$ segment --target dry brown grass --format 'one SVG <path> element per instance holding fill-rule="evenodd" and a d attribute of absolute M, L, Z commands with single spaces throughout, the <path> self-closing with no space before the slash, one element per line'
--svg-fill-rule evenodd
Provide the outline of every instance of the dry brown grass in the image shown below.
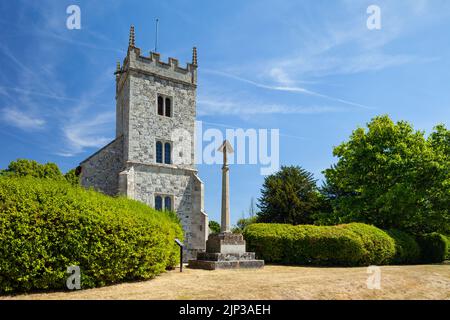
<path fill-rule="evenodd" d="M 134 283 L 128 283 L 99 288 L 69 292 L 42 293 L 3 297 L 3 299 L 240 299 L 376 299 L 450 299 L 450 265 L 439 265 L 401 266 L 382 266 L 381 290 L 369 290 L 366 284 L 367 276 L 367 268 L 328 268 L 277 266 L 267 266 L 263 269 L 257 270 L 226 270 L 214 271 L 194 270 L 185 268 L 181 274 L 178 269 L 164 274 L 152 280 Z"/>

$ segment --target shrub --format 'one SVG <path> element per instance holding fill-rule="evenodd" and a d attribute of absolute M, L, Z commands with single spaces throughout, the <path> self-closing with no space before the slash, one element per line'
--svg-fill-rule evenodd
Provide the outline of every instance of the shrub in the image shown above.
<path fill-rule="evenodd" d="M 391 263 L 396 264 L 408 264 L 415 263 L 419 262 L 421 256 L 420 249 L 415 237 L 404 232 L 399 230 L 392 229 L 386 232 L 394 239 L 396 251 L 395 255 L 392 259 Z"/>
<path fill-rule="evenodd" d="M 79 173 L 77 169 L 70 169 L 67 173 L 63 175 L 60 170 L 57 164 L 49 162 L 45 164 L 41 164 L 34 160 L 22 159 L 17 159 L 19 160 L 9 162 L 8 169 L 0 170 L 0 176 L 17 177 L 23 177 L 28 176 L 38 178 L 42 178 L 56 180 L 66 180 L 73 185 L 79 185 Z"/>
<path fill-rule="evenodd" d="M 80 267 L 82 288 L 95 287 L 127 280 L 149 279 L 162 272 L 167 268 L 176 265 L 179 260 L 178 249 L 174 243 L 174 238 L 182 238 L 182 229 L 174 213 L 156 211 L 141 203 L 123 198 L 112 198 L 94 191 L 71 185 L 63 180 L 38 179 L 30 177 L 1 177 L 0 185 L 0 292 L 9 292 L 65 288 L 67 266 L 75 265 Z"/>
<path fill-rule="evenodd" d="M 76 170 L 78 169 L 70 169 L 65 175 L 64 173 L 64 178 L 71 184 L 75 186 L 80 185 L 79 176 L 79 172 Z"/>
<path fill-rule="evenodd" d="M 10 162 L 7 169 L 1 171 L 1 174 L 7 176 L 17 176 L 19 177 L 30 176 L 38 178 L 61 179 L 63 178 L 63 176 L 57 165 L 55 163 L 51 163 L 41 164 L 33 160 L 23 159 L 18 159 L 18 160 Z"/>
<path fill-rule="evenodd" d="M 252 216 L 254 217 L 243 218 L 239 219 L 236 224 L 236 225 L 232 230 L 233 234 L 234 233 L 242 234 L 244 229 L 248 226 L 252 224 L 257 223 L 257 216 Z"/>
<path fill-rule="evenodd" d="M 362 259 L 362 264 L 366 265 L 371 264 L 386 264 L 395 254 L 395 242 L 385 231 L 373 226 L 361 223 L 351 223 L 339 226 L 353 232 L 359 236 L 363 244 L 364 252 Z"/>
<path fill-rule="evenodd" d="M 418 242 L 421 249 L 421 261 L 425 263 L 434 263 L 441 262 L 445 260 L 448 253 L 448 241 L 444 235 L 435 232 L 433 233 L 426 234 L 418 237 Z"/>
<path fill-rule="evenodd" d="M 387 263 L 395 254 L 395 242 L 388 234 L 374 227 L 358 223 L 352 223 L 347 225 L 331 226 L 323 226 L 301 225 L 295 226 L 284 224 L 252 224 L 243 231 L 249 250 L 256 252 L 258 256 L 267 262 L 293 264 L 334 265 L 351 266 Z"/>
<path fill-rule="evenodd" d="M 211 220 L 210 219 L 208 226 L 209 224 L 209 228 L 211 232 L 212 233 L 220 233 L 221 227 L 219 223 L 215 221 Z"/>
<path fill-rule="evenodd" d="M 249 226 L 245 229 L 243 234 L 246 241 L 247 247 L 249 250 L 257 253 L 258 257 L 268 262 L 280 263 L 285 261 L 286 252 L 284 245 L 287 240 L 287 236 L 292 233 L 293 226 L 286 224 L 269 224 L 257 223 Z"/>

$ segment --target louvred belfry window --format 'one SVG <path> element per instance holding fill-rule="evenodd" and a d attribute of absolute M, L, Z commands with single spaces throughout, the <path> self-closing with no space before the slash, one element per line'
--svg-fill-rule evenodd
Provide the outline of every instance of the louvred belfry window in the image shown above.
<path fill-rule="evenodd" d="M 168 98 L 166 98 L 165 101 L 165 116 L 170 117 L 171 117 L 171 100 Z"/>
<path fill-rule="evenodd" d="M 164 100 L 162 96 L 158 96 L 158 115 L 164 115 Z"/>
<path fill-rule="evenodd" d="M 173 101 L 171 97 L 168 97 L 164 95 L 158 94 L 157 101 L 157 114 L 161 116 L 170 117 L 174 116 L 173 115 Z"/>

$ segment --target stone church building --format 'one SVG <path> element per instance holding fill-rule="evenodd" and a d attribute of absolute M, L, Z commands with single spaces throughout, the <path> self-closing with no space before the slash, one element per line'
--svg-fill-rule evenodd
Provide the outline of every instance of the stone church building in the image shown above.
<path fill-rule="evenodd" d="M 145 203 L 158 210 L 174 210 L 181 219 L 185 234 L 185 240 L 188 258 L 195 257 L 197 250 L 204 250 L 208 234 L 208 218 L 204 210 L 204 197 L 203 184 L 195 167 L 195 150 L 194 141 L 196 112 L 197 62 L 197 48 L 193 48 L 192 62 L 187 64 L 186 68 L 180 67 L 177 59 L 169 58 L 167 63 L 160 60 L 160 54 L 152 52 L 147 56 L 141 55 L 141 50 L 135 46 L 134 27 L 131 27 L 128 51 L 122 65 L 118 62 L 116 74 L 116 132 L 114 140 L 80 163 L 81 183 L 84 187 L 91 187 L 111 196 L 122 195 Z"/>

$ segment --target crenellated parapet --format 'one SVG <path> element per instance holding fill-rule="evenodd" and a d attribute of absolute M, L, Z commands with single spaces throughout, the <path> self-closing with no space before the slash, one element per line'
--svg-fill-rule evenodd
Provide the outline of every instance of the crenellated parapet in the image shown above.
<path fill-rule="evenodd" d="M 177 82 L 196 87 L 197 81 L 197 50 L 194 46 L 192 56 L 192 62 L 187 63 L 185 67 L 180 66 L 179 60 L 171 57 L 169 57 L 167 62 L 161 60 L 161 54 L 152 51 L 148 56 L 141 54 L 141 49 L 135 46 L 135 31 L 133 25 L 130 30 L 129 47 L 122 66 L 118 65 L 116 72 L 117 87 L 120 91 L 120 83 L 125 79 L 128 72 L 133 72 L 151 76 L 156 76 L 165 80 Z"/>

